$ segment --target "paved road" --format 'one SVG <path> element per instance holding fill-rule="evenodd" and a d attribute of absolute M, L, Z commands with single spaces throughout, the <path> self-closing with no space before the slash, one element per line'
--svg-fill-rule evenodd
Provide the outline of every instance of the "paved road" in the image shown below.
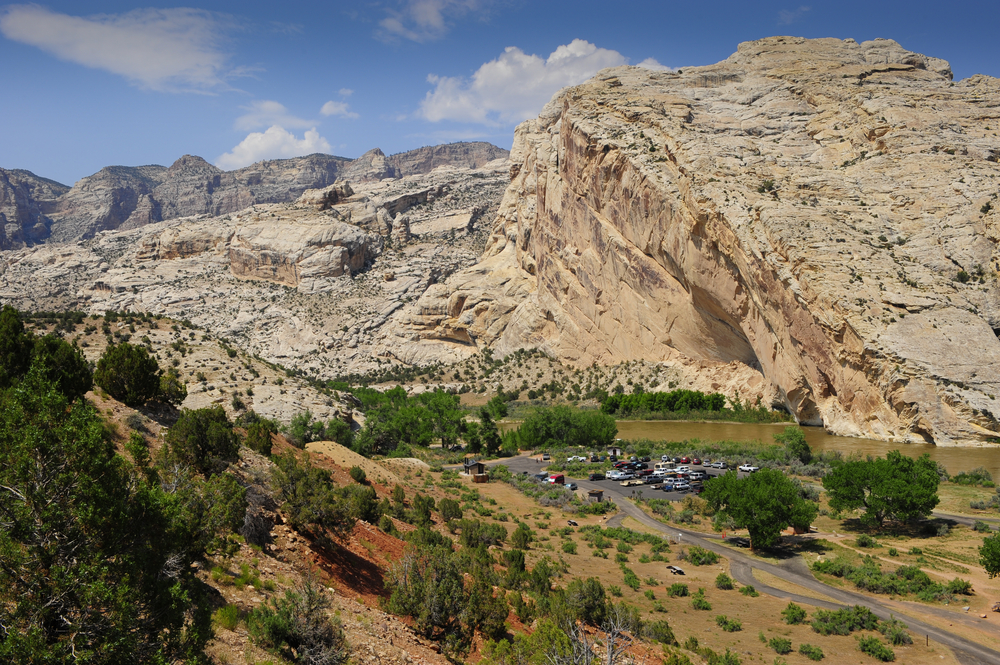
<path fill-rule="evenodd" d="M 577 481 L 581 489 L 603 489 L 606 497 L 613 499 L 623 513 L 611 519 L 611 523 L 619 523 L 626 515 L 681 542 L 700 546 L 727 558 L 730 562 L 733 577 L 743 585 L 753 585 L 757 590 L 779 598 L 786 598 L 795 602 L 828 609 L 839 609 L 846 606 L 859 605 L 867 607 L 883 620 L 902 615 L 897 607 L 891 607 L 874 598 L 824 584 L 815 578 L 799 556 L 776 565 L 755 559 L 722 544 L 721 538 L 663 523 L 649 516 L 629 500 L 633 488 L 624 488 L 614 481 Z M 916 636 L 923 635 L 952 649 L 959 661 L 965 665 L 997 665 L 1000 661 L 999 652 L 953 634 L 907 614 L 906 623 Z M 777 589 L 760 582 L 753 575 L 754 569 L 766 572 L 799 586 L 835 599 L 837 603 L 830 602 Z M 544 467 L 542 463 L 529 457 L 521 456 L 498 461 L 515 472 L 539 473 Z M 922 605 L 914 610 L 927 614 L 934 614 L 955 622 L 973 621 L 974 618 L 941 609 Z M 651 490 L 650 486 L 635 488 L 648 497 L 653 492 L 657 498 L 682 499 L 684 494 Z"/>

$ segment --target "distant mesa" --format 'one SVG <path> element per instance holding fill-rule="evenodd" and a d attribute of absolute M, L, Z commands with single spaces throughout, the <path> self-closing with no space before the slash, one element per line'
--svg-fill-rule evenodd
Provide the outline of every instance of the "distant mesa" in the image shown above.
<path fill-rule="evenodd" d="M 14 249 L 46 242 L 69 242 L 92 237 L 97 232 L 116 229 L 132 229 L 160 221 L 195 215 L 225 215 L 259 203 L 281 203 L 295 201 L 305 190 L 325 188 L 336 181 L 367 182 L 426 173 L 440 166 L 475 168 L 508 155 L 508 151 L 484 142 L 462 142 L 422 148 L 389 156 L 375 148 L 355 160 L 323 154 L 260 162 L 236 171 L 223 171 L 197 156 L 184 155 L 168 167 L 153 165 L 133 167 L 109 166 L 69 187 L 23 170 L 0 169 L 0 249 Z"/>

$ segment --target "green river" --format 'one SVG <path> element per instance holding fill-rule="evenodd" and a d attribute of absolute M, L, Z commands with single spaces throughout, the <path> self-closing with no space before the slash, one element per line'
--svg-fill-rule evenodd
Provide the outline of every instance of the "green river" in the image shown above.
<path fill-rule="evenodd" d="M 1000 481 L 1000 446 L 959 448 L 955 447 L 939 447 L 924 443 L 901 444 L 867 439 L 834 436 L 817 427 L 803 427 L 807 441 L 814 452 L 836 450 L 844 454 L 859 453 L 863 455 L 884 456 L 888 451 L 898 450 L 906 455 L 916 457 L 928 452 L 932 459 L 942 464 L 952 475 L 981 466 L 989 470 L 995 479 Z M 623 439 L 642 439 L 674 441 L 697 439 L 704 441 L 735 440 L 757 440 L 768 443 L 773 442 L 772 435 L 781 432 L 788 423 L 770 424 L 757 424 L 669 421 L 618 421 L 618 436 Z M 504 423 L 510 428 L 517 425 Z"/>

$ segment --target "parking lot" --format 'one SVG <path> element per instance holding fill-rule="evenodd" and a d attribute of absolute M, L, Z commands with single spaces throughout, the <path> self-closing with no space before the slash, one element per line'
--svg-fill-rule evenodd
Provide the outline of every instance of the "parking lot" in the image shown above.
<path fill-rule="evenodd" d="M 601 489 L 608 498 L 629 497 L 640 491 L 644 497 L 680 501 L 693 493 L 690 491 L 664 491 L 659 487 L 659 483 L 628 486 L 622 486 L 619 481 L 608 479 L 593 481 L 583 478 L 571 477 L 567 474 L 566 482 L 575 482 L 580 490 Z M 531 456 L 521 456 L 496 461 L 508 466 L 511 472 L 532 475 L 543 473 L 550 464 L 567 459 L 556 455 L 551 460 L 543 461 L 540 454 Z M 739 477 L 746 477 L 747 473 L 734 468 L 725 470 L 689 464 L 691 471 L 703 471 L 708 477 L 706 483 L 716 476 L 732 471 L 737 471 Z M 651 469 L 657 460 L 647 463 Z M 598 467 L 598 463 L 593 463 L 594 468 Z"/>

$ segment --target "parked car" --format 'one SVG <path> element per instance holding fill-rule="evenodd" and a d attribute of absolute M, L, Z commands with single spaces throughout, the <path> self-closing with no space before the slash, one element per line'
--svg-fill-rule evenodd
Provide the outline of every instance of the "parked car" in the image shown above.
<path fill-rule="evenodd" d="M 688 491 L 691 487 L 690 483 L 686 481 L 679 481 L 674 484 L 674 490 L 680 492 Z"/>
<path fill-rule="evenodd" d="M 623 472 L 616 469 L 609 470 L 606 475 L 606 478 L 610 480 L 619 480 Z"/>
<path fill-rule="evenodd" d="M 683 473 L 685 474 L 690 472 L 690 467 L 686 466 L 679 466 L 674 470 L 678 473 Z"/>
<path fill-rule="evenodd" d="M 710 466 L 712 461 L 711 459 L 706 457 L 706 458 L 703 459 L 702 464 L 705 466 Z"/>
<path fill-rule="evenodd" d="M 681 463 L 680 462 L 680 458 L 676 457 L 674 457 L 670 460 L 675 464 Z"/>
<path fill-rule="evenodd" d="M 601 458 L 596 454 L 592 454 L 590 457 L 590 462 L 595 463 L 601 461 Z"/>
<path fill-rule="evenodd" d="M 546 480 L 548 477 L 550 475 L 546 472 L 542 472 L 534 474 L 534 478 L 535 478 L 539 480 Z"/>
<path fill-rule="evenodd" d="M 633 462 L 638 461 L 638 458 L 635 456 L 630 456 L 629 459 L 630 462 Z"/>
<path fill-rule="evenodd" d="M 728 467 L 727 463 L 724 461 L 720 460 L 713 463 L 711 466 L 716 469 L 727 469 Z"/>
<path fill-rule="evenodd" d="M 753 473 L 760 469 L 759 468 L 750 464 L 739 465 L 738 470 L 747 473 Z"/>
<path fill-rule="evenodd" d="M 551 459 L 550 454 L 546 452 L 542 454 L 542 460 L 544 461 L 548 461 Z"/>
<path fill-rule="evenodd" d="M 565 483 L 565 476 L 562 474 L 552 474 L 547 478 L 547 482 L 551 484 L 559 484 L 561 485 Z"/>
<path fill-rule="evenodd" d="M 702 461 L 698 458 L 694 458 L 690 463 L 694 466 L 700 466 L 702 465 Z"/>
<path fill-rule="evenodd" d="M 611 455 L 608 457 L 608 461 L 615 463 L 619 460 L 617 458 L 615 455 Z"/>
<path fill-rule="evenodd" d="M 588 480 L 593 481 L 598 481 L 603 480 L 605 479 L 605 475 L 600 473 L 592 473 L 588 475 Z"/>
<path fill-rule="evenodd" d="M 686 456 L 680 458 L 679 463 L 682 464 L 690 464 L 691 462 L 690 458 Z"/>
<path fill-rule="evenodd" d="M 663 491 L 668 492 L 674 491 L 674 482 L 671 478 L 671 480 L 667 480 L 662 483 L 661 488 Z"/>
<path fill-rule="evenodd" d="M 708 475 L 703 471 L 694 471 L 689 474 L 690 479 L 693 481 L 697 480 L 698 481 L 704 480 Z"/>
<path fill-rule="evenodd" d="M 641 469 L 636 472 L 637 477 L 649 477 L 653 475 L 653 470 L 647 469 Z"/>
<path fill-rule="evenodd" d="M 619 477 L 620 480 L 628 480 L 635 479 L 636 475 L 630 471 L 624 471 Z"/>
<path fill-rule="evenodd" d="M 566 488 L 574 491 L 578 489 L 578 485 L 574 482 L 570 482 L 565 485 Z"/>
<path fill-rule="evenodd" d="M 648 462 L 647 463 L 651 461 L 651 458 L 648 456 L 643 456 L 640 461 L 644 462 Z"/>
<path fill-rule="evenodd" d="M 583 456 L 569 456 L 571 457 L 567 458 L 567 462 L 583 462 L 587 461 L 587 458 Z"/>
<path fill-rule="evenodd" d="M 661 457 L 661 461 L 666 462 L 670 461 L 670 457 L 667 455 L 662 455 Z"/>

